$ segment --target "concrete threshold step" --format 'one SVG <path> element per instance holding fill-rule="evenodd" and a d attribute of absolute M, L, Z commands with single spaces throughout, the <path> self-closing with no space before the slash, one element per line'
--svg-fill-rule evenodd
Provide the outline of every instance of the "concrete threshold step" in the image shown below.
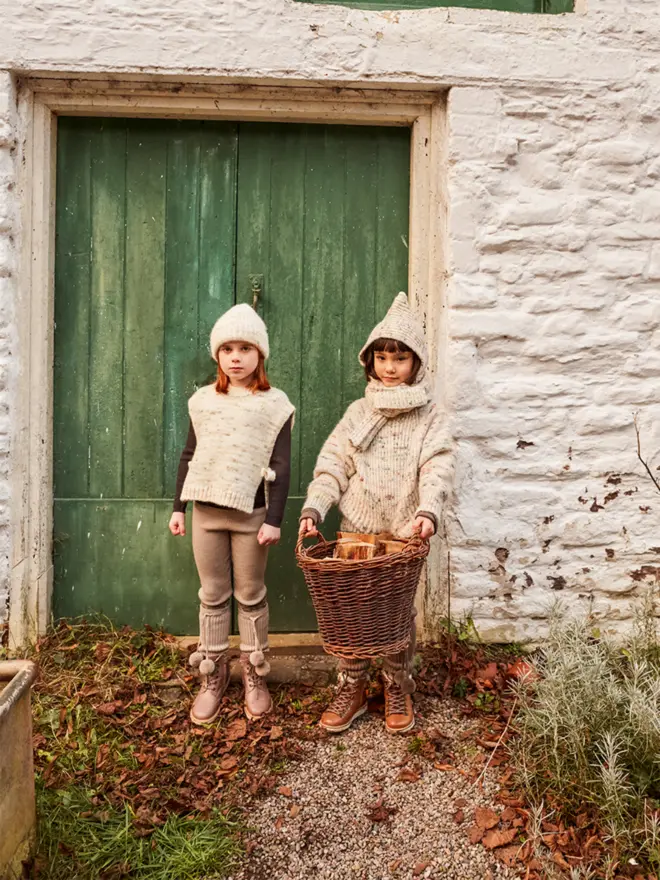
<path fill-rule="evenodd" d="M 270 649 L 266 654 L 272 669 L 267 679 L 274 684 L 303 683 L 315 686 L 326 686 L 335 680 L 337 660 L 323 652 L 319 633 L 295 633 L 293 634 L 274 634 L 269 637 Z M 240 669 L 238 661 L 239 641 L 238 636 L 230 636 L 231 677 L 234 682 L 240 679 Z M 182 636 L 177 639 L 183 648 L 191 648 L 197 644 L 198 638 L 194 636 Z"/>

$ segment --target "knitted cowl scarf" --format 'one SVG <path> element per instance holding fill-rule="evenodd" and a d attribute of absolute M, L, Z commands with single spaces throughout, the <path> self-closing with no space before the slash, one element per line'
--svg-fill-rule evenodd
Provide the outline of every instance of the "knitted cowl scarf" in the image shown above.
<path fill-rule="evenodd" d="M 387 387 L 379 379 L 370 379 L 365 392 L 365 398 L 370 406 L 363 420 L 354 428 L 349 439 L 356 449 L 364 452 L 370 445 L 388 419 L 394 418 L 426 404 L 432 398 L 425 379 L 428 357 L 422 324 L 411 308 L 405 293 L 399 293 L 395 299 L 386 316 L 372 331 L 359 356 L 360 363 L 364 366 L 366 351 L 373 342 L 380 338 L 389 338 L 403 343 L 420 358 L 420 366 L 414 385 L 403 384 L 395 387 Z"/>

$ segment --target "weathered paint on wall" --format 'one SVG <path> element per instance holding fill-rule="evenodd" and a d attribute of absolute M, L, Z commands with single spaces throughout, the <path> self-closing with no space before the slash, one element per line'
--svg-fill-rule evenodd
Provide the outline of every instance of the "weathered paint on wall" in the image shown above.
<path fill-rule="evenodd" d="M 143 2 L 139 6 L 93 2 L 84 7 L 55 0 L 44 9 L 1 1 L 4 26 L 0 68 L 13 71 L 225 79 L 275 83 L 354 83 L 451 88 L 449 103 L 449 315 L 440 373 L 446 376 L 457 451 L 457 480 L 447 523 L 452 555 L 452 612 L 473 614 L 481 631 L 490 638 L 536 638 L 542 635 L 549 602 L 558 597 L 592 609 L 616 629 L 628 626 L 639 591 L 660 578 L 659 497 L 636 459 L 632 414 L 638 410 L 645 449 L 660 450 L 658 390 L 660 325 L 660 71 L 657 63 L 660 11 L 655 0 L 591 0 L 587 13 L 547 18 L 454 8 L 381 13 L 269 0 L 234 0 L 232 4 Z M 2 305 L 0 356 L 4 368 L 22 363 L 11 323 L 18 204 L 12 192 L 12 142 L 22 137 L 14 115 L 11 78 L 0 73 L 0 301 Z M 13 405 L 11 387 L 0 388 L 0 415 L 7 418 Z M 0 447 L 4 481 L 10 466 L 6 447 Z M 0 525 L 7 544 L 7 509 L 2 504 Z"/>

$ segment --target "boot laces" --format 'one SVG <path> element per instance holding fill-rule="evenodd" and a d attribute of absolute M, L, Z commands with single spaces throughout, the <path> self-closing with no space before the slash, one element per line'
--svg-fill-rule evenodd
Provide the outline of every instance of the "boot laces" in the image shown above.
<path fill-rule="evenodd" d="M 406 696 L 401 688 L 391 676 L 385 674 L 385 685 L 386 711 L 388 715 L 397 714 L 406 714 L 407 708 Z"/>
<path fill-rule="evenodd" d="M 221 660 L 215 660 L 216 667 L 213 673 L 206 675 L 202 675 L 201 690 L 204 691 L 210 691 L 217 694 L 222 688 L 224 681 L 225 667 Z"/>
<path fill-rule="evenodd" d="M 267 687 L 264 678 L 257 673 L 255 667 L 250 663 L 246 663 L 246 676 L 249 687 L 253 690 L 263 690 Z"/>
<path fill-rule="evenodd" d="M 332 712 L 342 717 L 349 708 L 353 701 L 360 683 L 360 679 L 353 679 L 344 673 L 340 673 L 339 679 L 335 695 L 328 708 L 328 712 Z"/>

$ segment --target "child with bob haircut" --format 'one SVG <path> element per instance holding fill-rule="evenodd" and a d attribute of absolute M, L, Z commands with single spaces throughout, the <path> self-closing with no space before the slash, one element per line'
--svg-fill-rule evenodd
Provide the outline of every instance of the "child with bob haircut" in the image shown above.
<path fill-rule="evenodd" d="M 409 305 L 406 293 L 398 294 L 384 320 L 375 327 L 359 355 L 368 381 L 364 397 L 352 403 L 321 449 L 300 520 L 300 534 L 313 536 L 331 507 L 337 504 L 343 516 L 342 531 L 374 534 L 385 532 L 404 539 L 416 533 L 426 540 L 436 533 L 448 491 L 451 473 L 450 440 L 442 414 L 438 412 L 425 379 L 428 359 L 423 326 Z M 411 640 L 408 650 L 383 659 L 386 731 L 403 734 L 414 726 L 412 665 L 415 649 L 416 629 L 414 615 L 411 621 Z M 367 709 L 368 660 L 341 660 L 339 666 L 339 681 L 335 697 L 321 718 L 320 725 L 333 734 L 346 730 Z"/>

